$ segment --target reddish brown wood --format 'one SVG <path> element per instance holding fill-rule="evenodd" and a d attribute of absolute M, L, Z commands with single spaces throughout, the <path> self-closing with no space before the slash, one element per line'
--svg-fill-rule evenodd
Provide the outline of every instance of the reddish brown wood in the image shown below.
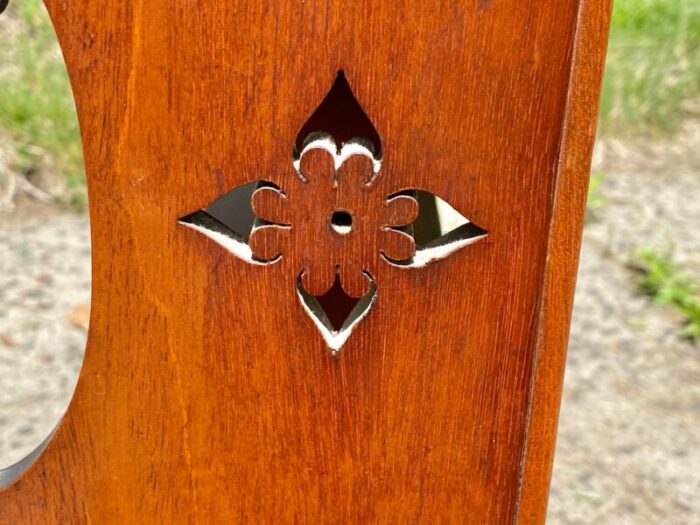
<path fill-rule="evenodd" d="M 536 353 L 533 365 L 527 437 L 522 464 L 522 476 L 516 521 L 520 524 L 540 524 L 546 514 L 547 498 L 551 476 L 564 369 L 579 257 L 573 257 L 580 249 L 585 204 L 588 190 L 588 178 L 581 175 L 589 172 L 597 119 L 599 90 L 604 67 L 605 47 L 591 45 L 596 42 L 605 42 L 608 35 L 611 4 L 602 5 L 592 0 L 580 1 L 564 129 L 561 143 L 553 212 L 550 224 L 546 269 L 540 306 Z"/>
<path fill-rule="evenodd" d="M 609 1 L 496 2 L 387 2 L 213 2 L 47 0 L 71 75 L 82 130 L 90 195 L 94 261 L 92 318 L 85 362 L 73 401 L 53 440 L 33 467 L 0 494 L 0 523 L 507 523 L 543 522 L 586 184 L 609 11 Z M 244 182 L 264 178 L 287 190 L 292 182 L 291 153 L 298 133 L 342 69 L 382 140 L 384 184 L 393 189 L 422 188 L 440 196 L 489 232 L 489 236 L 444 260 L 420 270 L 402 270 L 383 263 L 374 268 L 379 289 L 373 309 L 335 359 L 298 304 L 295 288 L 297 252 L 315 264 L 311 242 L 330 243 L 324 236 L 288 247 L 293 256 L 264 267 L 245 264 L 205 237 L 178 224 L 178 220 Z"/>
<path fill-rule="evenodd" d="M 302 280 L 305 289 L 315 295 L 322 295 L 330 289 L 334 282 L 337 268 L 344 289 L 352 297 L 362 297 L 368 290 L 368 281 L 363 274 L 364 270 L 375 276 L 383 264 L 382 253 L 396 260 L 409 259 L 415 251 L 415 243 L 409 235 L 386 228 L 389 226 L 402 226 L 411 223 L 417 212 L 417 202 L 411 198 L 395 198 L 387 201 L 387 197 L 405 188 L 392 187 L 391 175 L 383 173 L 374 177 L 372 160 L 366 156 L 355 155 L 346 160 L 336 172 L 333 158 L 328 152 L 317 149 L 308 152 L 301 158 L 301 171 L 307 180 L 303 182 L 291 172 L 284 185 L 285 196 L 270 204 L 270 194 L 281 196 L 278 192 L 260 189 L 253 196 L 253 208 L 261 218 L 279 224 L 290 224 L 291 228 L 272 226 L 262 227 L 253 232 L 251 244 L 254 253 L 263 259 L 270 260 L 282 252 L 287 266 L 298 274 L 301 269 L 305 270 Z M 329 222 L 329 215 L 335 210 L 345 211 L 352 216 L 352 231 L 345 236 L 334 233 Z"/>

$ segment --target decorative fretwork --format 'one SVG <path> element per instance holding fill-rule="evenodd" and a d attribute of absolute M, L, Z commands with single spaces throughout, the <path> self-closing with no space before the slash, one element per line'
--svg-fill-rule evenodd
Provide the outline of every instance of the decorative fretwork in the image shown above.
<path fill-rule="evenodd" d="M 398 268 L 419 268 L 443 258 L 486 236 L 486 231 L 472 223 L 441 198 L 423 190 L 391 187 L 390 181 L 381 170 L 381 158 L 373 152 L 380 151 L 379 137 L 354 96 L 341 72 L 329 94 L 310 120 L 331 129 L 314 130 L 303 140 L 297 139 L 295 155 L 287 182 L 282 187 L 264 180 L 247 183 L 238 187 L 203 209 L 180 219 L 181 223 L 202 233 L 245 261 L 256 265 L 288 264 L 293 267 L 296 281 L 288 284 L 295 287 L 301 304 L 321 333 L 333 353 L 337 353 L 360 321 L 367 315 L 381 286 L 375 279 L 378 265 L 385 264 Z M 331 126 L 322 122 L 352 121 L 365 136 L 349 139 Z M 347 139 L 338 145 L 336 135 Z"/>

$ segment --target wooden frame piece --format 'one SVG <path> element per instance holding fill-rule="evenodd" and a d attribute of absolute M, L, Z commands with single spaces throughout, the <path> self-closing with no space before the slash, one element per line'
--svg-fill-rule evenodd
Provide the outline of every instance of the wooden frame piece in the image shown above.
<path fill-rule="evenodd" d="M 610 0 L 495 1 L 425 2 L 223 2 L 46 0 L 66 59 L 80 120 L 88 180 L 93 251 L 93 301 L 88 346 L 75 397 L 54 435 L 26 463 L 0 473 L 0 524 L 139 523 L 543 523 L 545 515 L 570 317 L 610 13 Z M 470 241 L 430 264 L 410 264 L 420 247 L 414 216 L 436 201 L 424 197 L 437 196 L 471 224 Z M 338 305 L 328 289 L 334 275 L 342 276 L 341 288 L 367 307 L 340 346 L 313 321 L 312 300 Z M 330 134 L 334 140 L 333 165 L 303 188 L 312 188 L 287 217 L 276 198 L 301 194 L 299 145 Z M 227 238 L 225 221 L 213 205 L 232 190 L 262 180 L 250 209 L 258 218 L 247 234 Z M 366 116 L 352 120 L 337 106 L 335 120 L 314 117 L 341 72 Z M 226 245 L 230 239 L 248 245 L 250 260 L 271 264 L 249 264 Z M 341 182 L 356 176 L 371 181 L 347 191 Z M 294 242 L 276 245 L 283 232 L 293 232 Z M 368 240 L 346 247 L 362 231 Z M 388 247 L 372 236 L 390 236 Z M 336 211 L 348 214 L 332 224 Z"/>

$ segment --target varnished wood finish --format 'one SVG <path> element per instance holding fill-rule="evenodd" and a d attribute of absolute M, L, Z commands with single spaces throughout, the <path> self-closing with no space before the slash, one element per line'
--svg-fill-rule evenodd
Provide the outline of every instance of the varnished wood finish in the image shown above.
<path fill-rule="evenodd" d="M 373 161 L 365 155 L 354 155 L 347 159 L 336 172 L 333 158 L 328 152 L 317 149 L 308 152 L 301 158 L 301 170 L 307 181 L 303 183 L 290 173 L 285 187 L 285 198 L 279 200 L 282 210 L 266 205 L 260 197 L 271 193 L 280 194 L 269 190 L 258 190 L 253 196 L 253 207 L 259 217 L 272 222 L 293 225 L 289 229 L 272 226 L 260 228 L 251 237 L 252 251 L 263 259 L 273 259 L 281 251 L 289 268 L 297 273 L 303 268 L 302 282 L 306 290 L 316 296 L 324 295 L 333 285 L 337 269 L 343 287 L 350 296 L 359 298 L 367 293 L 369 284 L 362 271 L 377 275 L 385 263 L 381 257 L 382 252 L 394 260 L 407 260 L 416 252 L 413 238 L 404 233 L 391 230 L 385 226 L 404 226 L 414 221 L 418 210 L 416 201 L 411 198 L 395 198 L 387 201 L 387 197 L 405 188 L 393 187 L 391 176 L 383 173 L 373 178 Z M 345 210 L 352 218 L 351 232 L 345 235 L 334 233 L 330 225 L 329 216 L 334 210 Z M 401 207 L 408 200 L 413 206 Z"/>
<path fill-rule="evenodd" d="M 578 265 L 578 252 L 580 248 L 584 214 L 588 188 L 588 178 L 581 175 L 589 171 L 597 121 L 599 89 L 604 67 L 605 48 L 591 43 L 607 41 L 611 5 L 602 6 L 594 0 L 581 0 L 579 9 L 564 129 L 560 151 L 553 212 L 551 218 L 547 252 L 546 270 L 540 306 L 535 359 L 533 365 L 527 439 L 524 451 L 522 476 L 516 521 L 520 524 L 540 524 L 546 514 L 548 490 L 551 477 L 566 352 Z"/>
<path fill-rule="evenodd" d="M 56 435 L 34 466 L 0 494 L 0 523 L 507 523 L 543 522 L 581 221 L 609 11 L 608 0 L 432 2 L 212 2 L 46 0 L 67 60 L 81 123 L 89 184 L 93 246 L 93 309 L 85 362 L 74 399 Z M 337 358 L 333 358 L 294 295 L 298 268 L 284 262 L 268 267 L 250 266 L 176 221 L 242 183 L 264 177 L 283 187 L 290 183 L 291 152 L 299 129 L 323 98 L 341 68 L 381 137 L 384 158 L 382 172 L 396 188 L 422 188 L 442 197 L 485 230 L 489 237 L 420 271 L 377 265 L 378 300 Z"/>

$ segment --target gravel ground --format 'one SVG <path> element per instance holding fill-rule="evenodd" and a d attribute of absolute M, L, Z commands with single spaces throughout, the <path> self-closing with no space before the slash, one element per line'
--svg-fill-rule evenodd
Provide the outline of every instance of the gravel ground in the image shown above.
<path fill-rule="evenodd" d="M 599 192 L 605 204 L 593 211 L 585 229 L 572 326 L 548 519 L 548 523 L 559 524 L 700 525 L 700 373 L 700 347 L 677 337 L 682 320 L 674 310 L 654 304 L 636 293 L 635 275 L 627 266 L 638 249 L 651 246 L 662 252 L 671 250 L 681 269 L 700 280 L 700 124 L 689 122 L 682 134 L 673 141 L 626 144 L 614 140 L 597 145 L 593 171 L 606 173 Z"/>
<path fill-rule="evenodd" d="M 671 252 L 683 269 L 700 281 L 700 121 L 688 121 L 679 136 L 667 141 L 646 141 L 630 144 L 614 139 L 598 143 L 594 159 L 594 172 L 602 173 L 605 178 L 600 189 L 605 205 L 593 212 L 593 216 L 586 226 L 588 236 L 599 249 L 614 256 L 614 262 L 625 264 L 639 247 L 653 247 L 662 252 Z"/>
<path fill-rule="evenodd" d="M 12 214 L 0 214 L 0 467 L 7 466 L 23 458 L 49 434 L 65 410 L 74 389 L 82 359 L 86 336 L 83 308 L 90 301 L 90 251 L 88 217 L 44 208 L 20 208 Z"/>
<path fill-rule="evenodd" d="M 672 309 L 656 305 L 635 293 L 635 276 L 626 266 L 638 246 L 673 248 L 675 256 L 686 271 L 700 277 L 700 126 L 691 124 L 681 138 L 672 142 L 629 145 L 611 141 L 598 145 L 595 168 L 607 173 L 600 192 L 606 203 L 594 212 L 586 227 L 573 322 L 548 522 L 554 524 L 672 524 L 685 525 L 700 524 L 700 376 L 700 347 L 676 337 L 681 321 Z M 26 211 L 22 208 L 12 214 L 0 215 L 0 437 L 0 467 L 18 461 L 46 436 L 67 406 L 79 370 L 85 338 L 84 307 L 89 301 L 89 238 L 87 217 L 48 209 Z"/>
<path fill-rule="evenodd" d="M 569 350 L 548 518 L 548 524 L 618 524 L 623 525 L 668 524 L 688 525 L 700 523 L 700 454 L 700 348 L 678 339 L 679 318 L 669 309 L 654 304 L 634 293 L 634 283 L 628 270 L 619 266 L 587 232 L 582 256 Z"/>

